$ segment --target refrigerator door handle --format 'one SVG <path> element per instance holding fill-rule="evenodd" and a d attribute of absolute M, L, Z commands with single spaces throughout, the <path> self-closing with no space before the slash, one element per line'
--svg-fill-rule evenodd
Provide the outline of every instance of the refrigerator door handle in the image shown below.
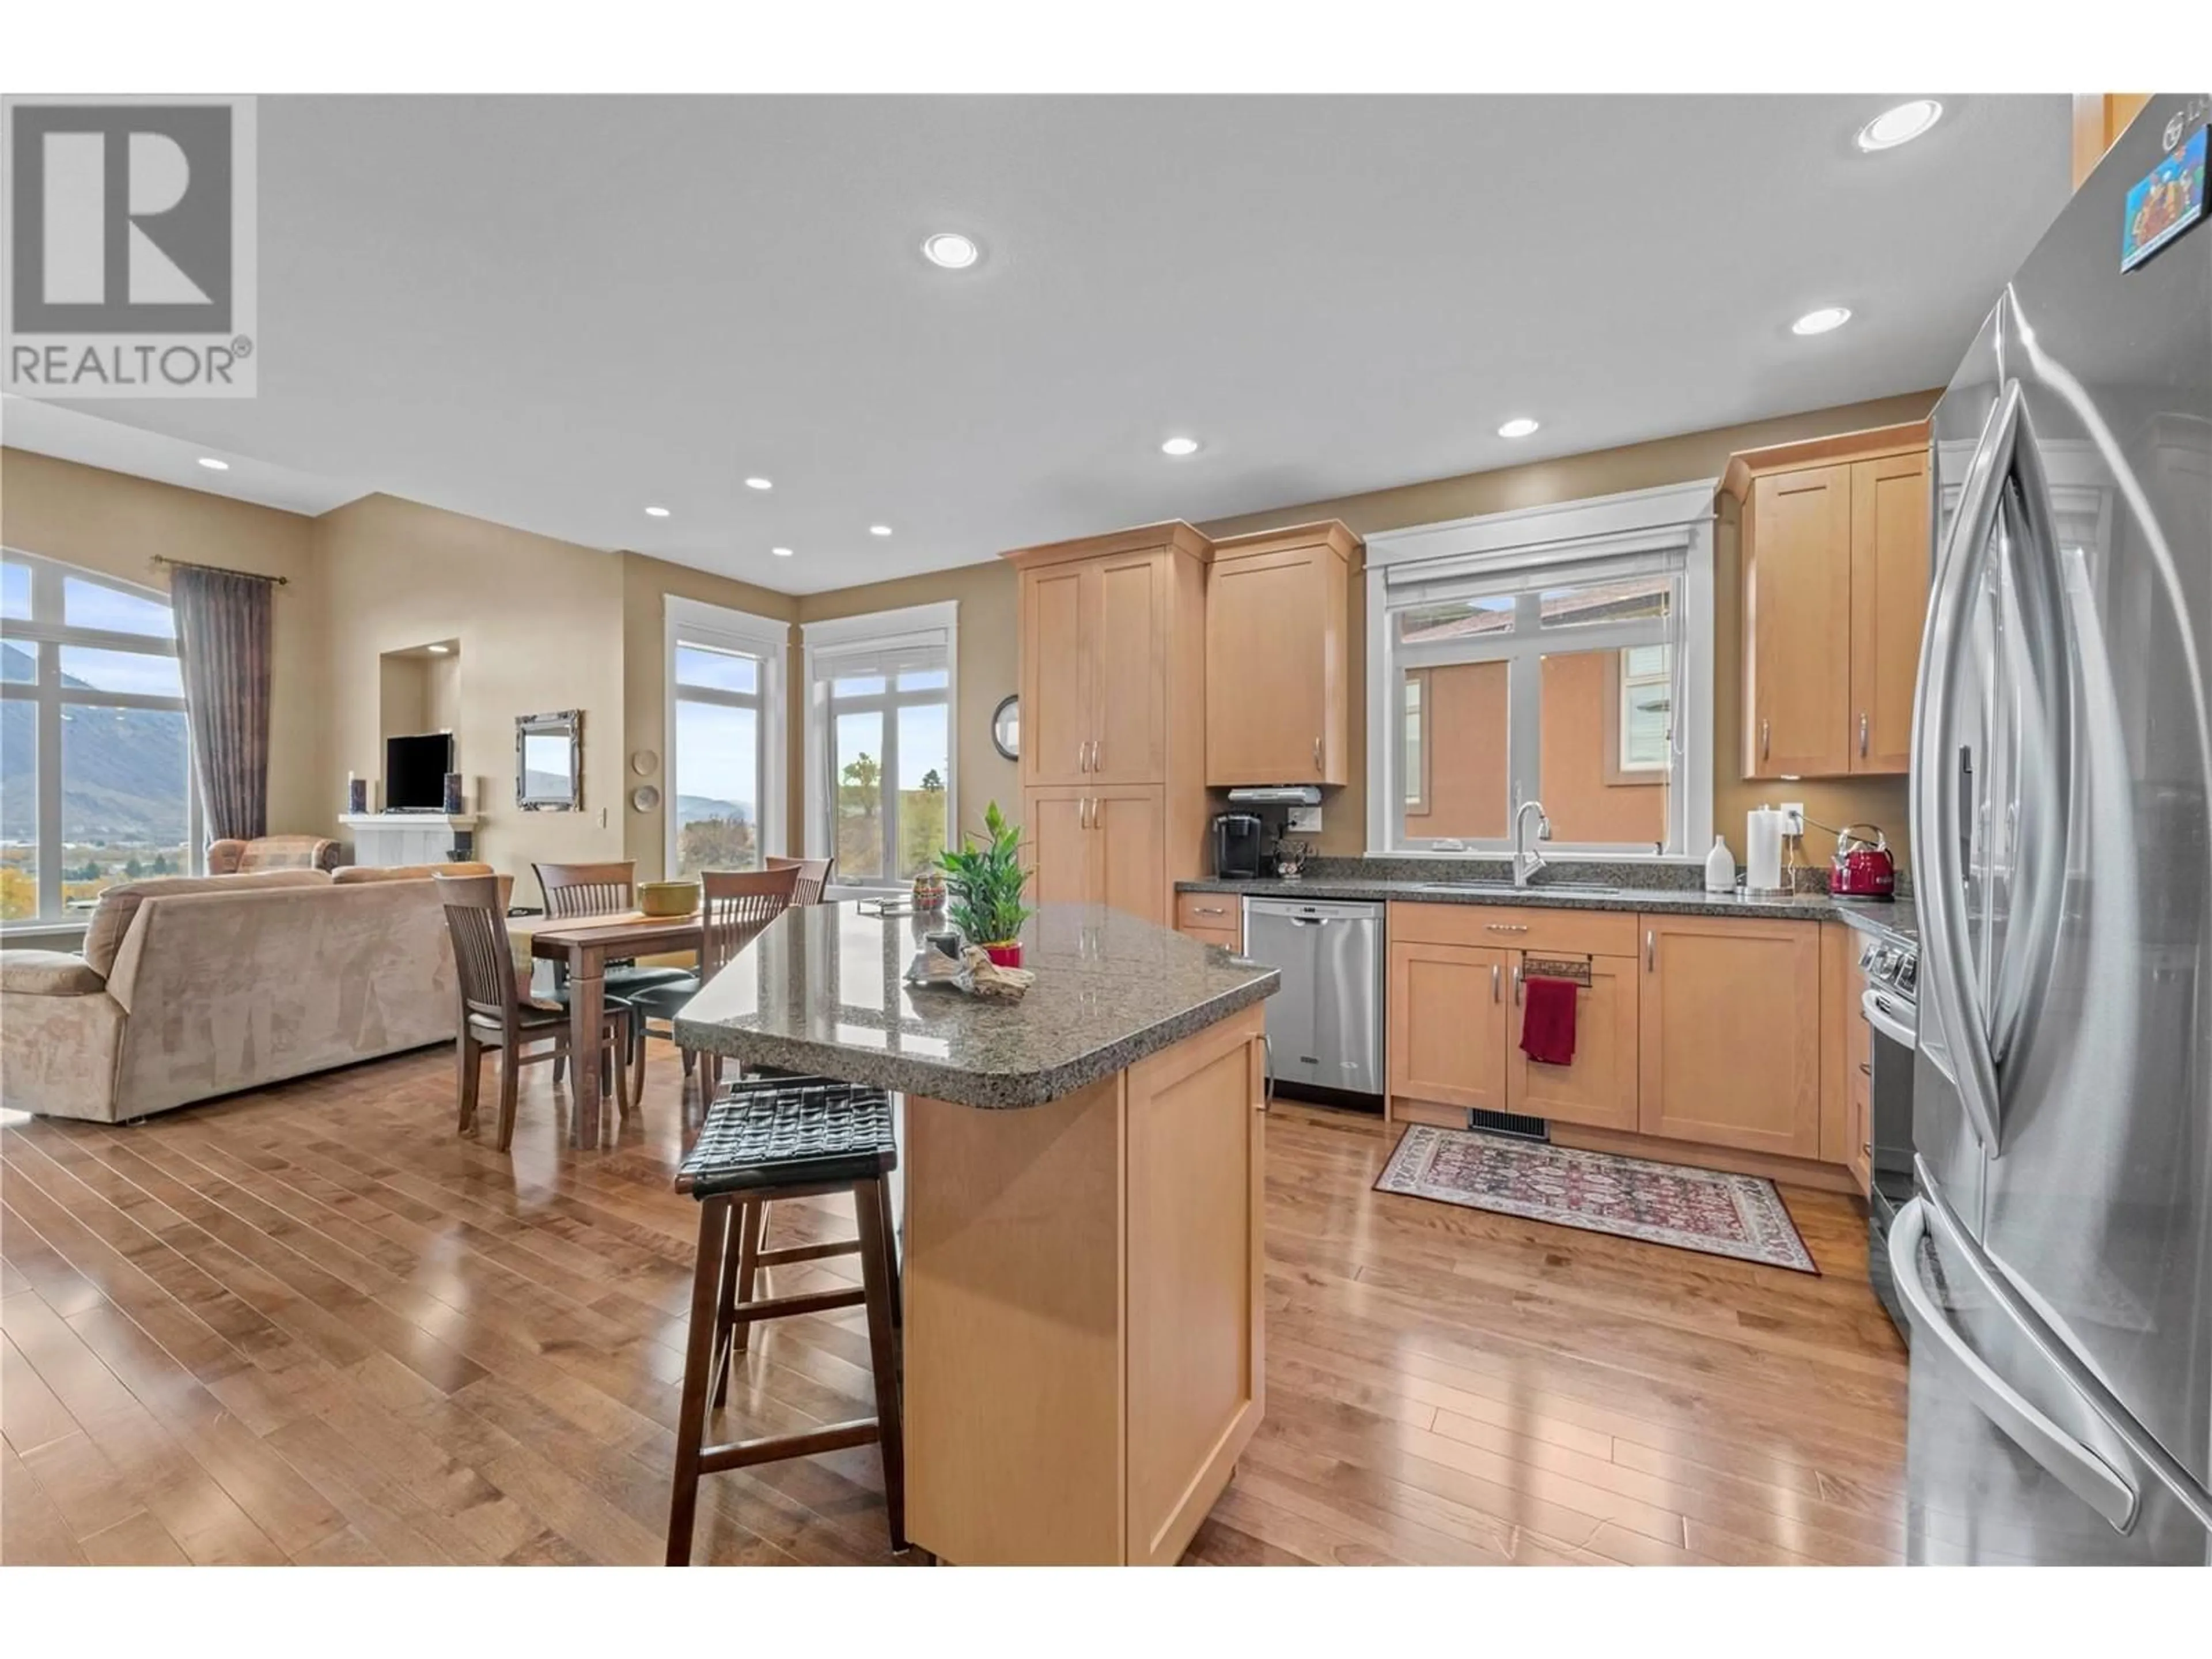
<path fill-rule="evenodd" d="M 1924 1286 L 1918 1261 L 1919 1246 L 1929 1228 L 1927 1198 L 1917 1195 L 1899 1212 L 1892 1224 L 1887 1247 L 1893 1279 L 1915 1337 L 1939 1348 L 1955 1362 L 1975 1406 L 2015 1444 L 2120 1533 L 2126 1534 L 2135 1523 L 2141 1497 L 2136 1488 L 2094 1452 L 2055 1422 L 1986 1364 L 1966 1342 Z"/>
<path fill-rule="evenodd" d="M 2049 970 L 2063 902 L 2070 739 L 2070 659 L 2064 633 L 2063 591 L 2048 487 L 2018 380 L 2008 379 L 1966 471 L 1923 641 L 1912 795 L 1915 844 L 1934 850 L 1935 878 L 1922 914 L 1931 946 L 1923 957 L 1942 1024 L 1946 1066 L 1987 1156 L 2002 1155 L 2002 1103 L 1997 1065 L 2023 1035 Z M 1971 982 L 1962 951 L 1966 932 L 1964 855 L 1959 849 L 1968 771 L 1949 766 L 1956 647 L 1987 549 L 2001 525 L 2022 621 L 2027 680 L 2021 700 L 2034 726 L 2023 751 L 2021 784 L 2033 833 L 2027 839 L 2021 911 L 2008 932 L 2005 956 L 1994 972 L 1986 1015 Z"/>

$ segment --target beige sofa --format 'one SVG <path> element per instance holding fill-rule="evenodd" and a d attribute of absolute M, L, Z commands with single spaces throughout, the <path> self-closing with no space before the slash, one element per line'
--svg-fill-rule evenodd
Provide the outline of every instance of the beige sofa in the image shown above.
<path fill-rule="evenodd" d="M 250 840 L 222 839 L 210 842 L 204 859 L 208 875 L 258 873 L 283 869 L 318 869 L 330 872 L 338 867 L 342 849 L 338 842 L 311 836 L 282 834 Z"/>
<path fill-rule="evenodd" d="M 0 951 L 0 1103 L 20 1111 L 106 1121 L 125 1121 L 231 1092 L 453 1038 L 458 996 L 450 939 L 428 866 L 409 870 L 290 870 L 229 876 L 159 878 L 120 885 L 102 894 L 80 955 L 43 951 Z M 489 866 L 434 866 L 456 873 L 487 873 Z"/>

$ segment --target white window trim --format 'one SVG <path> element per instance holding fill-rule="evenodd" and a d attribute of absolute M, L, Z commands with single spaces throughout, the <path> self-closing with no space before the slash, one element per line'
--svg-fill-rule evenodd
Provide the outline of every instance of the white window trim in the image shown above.
<path fill-rule="evenodd" d="M 1404 805 L 1404 743 L 1397 729 L 1389 603 L 1390 588 L 1448 577 L 1504 580 L 1560 566 L 1562 582 L 1571 581 L 1572 565 L 1634 554 L 1680 553 L 1683 559 L 1680 676 L 1683 692 L 1676 726 L 1682 737 L 1682 846 L 1665 855 L 1609 848 L 1546 850 L 1554 860 L 1644 858 L 1660 861 L 1698 863 L 1711 843 L 1714 786 L 1714 504 L 1719 480 L 1713 478 L 1425 525 L 1370 535 L 1366 541 L 1367 707 L 1369 765 L 1366 838 L 1369 856 L 1462 860 L 1498 855 L 1488 846 L 1462 851 L 1396 846 Z M 1424 744 L 1433 737 L 1425 708 Z M 1595 647 L 1606 641 L 1576 631 Z"/>
<path fill-rule="evenodd" d="M 758 831 L 763 860 L 787 843 L 787 745 L 786 727 L 791 625 L 786 622 L 671 594 L 664 596 L 664 872 L 672 873 L 677 869 L 680 827 L 677 811 L 678 688 L 676 678 L 676 650 L 679 640 L 752 655 L 762 662 L 757 737 L 761 774 Z"/>
<path fill-rule="evenodd" d="M 206 830 L 187 712 L 182 696 L 104 691 L 64 692 L 58 684 L 58 653 L 51 660 L 43 647 L 48 642 L 178 658 L 181 649 L 174 638 L 70 626 L 63 621 L 63 582 L 72 577 L 164 605 L 174 615 L 172 596 L 161 589 L 9 546 L 6 556 L 31 568 L 33 620 L 9 619 L 3 625 L 7 636 L 37 647 L 39 677 L 31 685 L 9 684 L 0 696 L 33 703 L 37 710 L 36 769 L 38 797 L 39 915 L 0 925 L 0 932 L 20 941 L 27 935 L 72 933 L 88 925 L 88 914 L 72 917 L 60 908 L 63 881 L 61 820 L 63 790 L 59 710 L 70 706 L 117 707 L 179 713 L 186 717 L 186 818 L 185 874 L 205 872 Z M 41 599 L 52 615 L 40 619 Z"/>
<path fill-rule="evenodd" d="M 960 842 L 959 791 L 958 601 L 946 601 L 805 623 L 802 627 L 804 660 L 804 812 L 805 856 L 829 857 L 834 851 L 830 825 L 830 733 L 826 698 L 816 668 L 821 654 L 863 646 L 886 647 L 920 636 L 943 637 L 947 656 L 947 720 L 946 834 L 955 847 Z M 836 896 L 866 895 L 890 884 L 851 884 L 840 881 L 833 870 L 831 893 Z"/>

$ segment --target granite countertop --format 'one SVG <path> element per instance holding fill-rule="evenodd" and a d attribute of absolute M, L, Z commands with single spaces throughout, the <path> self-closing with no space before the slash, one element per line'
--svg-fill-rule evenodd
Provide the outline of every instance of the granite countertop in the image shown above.
<path fill-rule="evenodd" d="M 1430 882 L 1452 879 L 1448 875 L 1426 881 L 1330 874 L 1288 881 L 1279 878 L 1192 880 L 1177 883 L 1177 890 L 1295 899 L 1534 906 L 1670 915 L 1720 915 L 1773 920 L 1838 921 L 1895 942 L 1917 943 L 1917 915 L 1911 899 L 1880 900 L 1830 896 L 1825 890 L 1768 899 L 1711 894 L 1697 888 L 1635 885 L 1635 872 L 1607 870 L 1606 882 L 1620 876 L 1620 884 L 1596 890 L 1569 877 L 1510 890 L 1437 890 Z"/>
<path fill-rule="evenodd" d="M 1019 1003 L 984 1000 L 942 988 L 909 988 L 902 977 L 926 932 L 944 926 L 943 917 L 882 919 L 847 903 L 791 908 L 711 980 L 674 1022 L 679 1043 L 752 1064 L 817 1073 L 980 1108 L 1025 1108 L 1062 1097 L 1260 1001 L 1278 988 L 1278 972 L 1103 906 L 1046 904 L 1024 931 L 1024 963 L 1038 978 Z"/>

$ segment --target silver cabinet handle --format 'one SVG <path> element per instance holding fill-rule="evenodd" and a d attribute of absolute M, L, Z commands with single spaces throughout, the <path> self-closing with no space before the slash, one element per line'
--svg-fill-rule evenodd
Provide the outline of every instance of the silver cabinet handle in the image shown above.
<path fill-rule="evenodd" d="M 1771 757 L 1771 719 L 1762 719 L 1760 725 L 1760 758 L 1763 762 Z"/>
<path fill-rule="evenodd" d="M 1263 1049 L 1263 1092 L 1260 1109 L 1263 1114 L 1271 1112 L 1275 1082 L 1272 1054 L 1272 1041 L 1264 1035 L 1261 1038 Z"/>
<path fill-rule="evenodd" d="M 1863 759 L 1869 755 L 1869 720 L 1867 712 L 1862 711 L 1859 716 L 1858 727 L 1858 754 Z"/>
<path fill-rule="evenodd" d="M 1516 963 L 1513 973 L 1515 1006 L 1522 1006 L 1524 967 L 1523 963 Z"/>
<path fill-rule="evenodd" d="M 1102 740 L 1095 738 L 1090 742 L 1090 769 L 1095 773 L 1103 769 L 1101 761 Z"/>
<path fill-rule="evenodd" d="M 1194 914 L 1201 915 L 1224 915 L 1228 913 L 1223 907 L 1204 905 L 1193 907 Z"/>
<path fill-rule="evenodd" d="M 1893 1222 L 1887 1247 L 1893 1278 L 1911 1328 L 1953 1361 L 1975 1406 L 2009 1439 L 2119 1532 L 2126 1533 L 2135 1522 L 2140 1494 L 2120 1473 L 2049 1417 L 1990 1368 L 1957 1331 L 1946 1311 L 1929 1295 L 1922 1279 L 1918 1249 L 1929 1224 L 1926 1198 L 1916 1196 L 1899 1211 Z M 1968 1260 L 1969 1269 L 1978 1273 L 1978 1265 Z"/>
<path fill-rule="evenodd" d="M 1492 969 L 1493 1004 L 1502 1001 L 1501 981 L 1501 970 L 1498 964 L 1493 963 Z"/>
<path fill-rule="evenodd" d="M 1316 736 L 1313 741 L 1313 763 L 1317 773 L 1324 769 L 1322 754 L 1323 742 L 1321 737 Z"/>
<path fill-rule="evenodd" d="M 1085 772 L 1089 771 L 1088 758 L 1089 744 L 1087 740 L 1079 742 L 1078 764 L 1079 772 Z"/>
<path fill-rule="evenodd" d="M 1485 925 L 1486 930 L 1496 933 L 1515 934 L 1522 934 L 1530 931 L 1528 924 L 1504 924 L 1490 923 Z"/>
<path fill-rule="evenodd" d="M 1647 929 L 1645 945 L 1645 951 L 1647 972 L 1656 971 L 1656 929 Z"/>

